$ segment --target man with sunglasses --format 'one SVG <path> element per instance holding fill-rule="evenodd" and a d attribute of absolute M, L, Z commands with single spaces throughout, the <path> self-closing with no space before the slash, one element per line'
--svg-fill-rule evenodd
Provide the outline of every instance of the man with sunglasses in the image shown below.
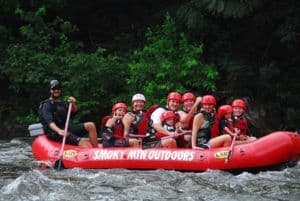
<path fill-rule="evenodd" d="M 40 106 L 38 111 L 40 120 L 43 125 L 45 132 L 49 139 L 56 141 L 62 142 L 65 133 L 64 129 L 68 110 L 68 103 L 64 102 L 60 100 L 61 92 L 61 86 L 58 80 L 51 80 L 49 85 L 50 91 L 50 97 L 47 99 L 41 102 Z M 91 143 L 93 147 L 98 147 L 97 134 L 96 128 L 94 122 L 87 122 L 74 125 L 70 125 L 67 130 L 68 130 L 66 140 L 66 144 L 78 145 L 80 146 L 87 147 L 89 146 L 86 140 L 81 138 L 86 134 L 88 134 Z M 68 102 L 72 104 L 72 112 L 73 114 L 77 112 L 76 101 L 75 97 L 68 97 Z"/>

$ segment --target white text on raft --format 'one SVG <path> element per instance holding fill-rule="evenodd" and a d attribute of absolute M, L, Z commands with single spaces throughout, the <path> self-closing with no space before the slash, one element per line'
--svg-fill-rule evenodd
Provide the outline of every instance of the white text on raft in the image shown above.
<path fill-rule="evenodd" d="M 131 160 L 174 160 L 187 161 L 191 161 L 193 160 L 195 156 L 195 152 L 191 151 L 178 151 L 158 150 L 131 150 L 127 152 L 119 150 L 98 150 L 96 151 L 95 151 L 93 156 L 93 160 L 120 160 L 124 159 Z"/>

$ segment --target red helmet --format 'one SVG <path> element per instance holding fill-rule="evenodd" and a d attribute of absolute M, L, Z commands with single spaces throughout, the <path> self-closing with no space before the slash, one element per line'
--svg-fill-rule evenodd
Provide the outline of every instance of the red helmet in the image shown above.
<path fill-rule="evenodd" d="M 188 93 L 183 94 L 182 98 L 182 102 L 185 102 L 187 100 L 191 100 L 195 101 L 196 100 L 196 96 L 192 93 L 190 92 L 186 92 Z"/>
<path fill-rule="evenodd" d="M 172 111 L 171 111 L 167 110 L 169 111 L 164 111 L 161 116 L 161 120 L 162 122 L 166 121 L 166 120 L 171 118 L 171 119 L 175 120 L 177 118 L 176 114 Z"/>
<path fill-rule="evenodd" d="M 221 119 L 224 115 L 229 114 L 233 112 L 232 106 L 230 105 L 223 105 L 219 107 L 218 112 L 218 117 Z"/>
<path fill-rule="evenodd" d="M 240 107 L 244 109 L 245 111 L 246 109 L 246 104 L 244 100 L 240 99 L 235 99 L 232 103 L 232 107 Z"/>
<path fill-rule="evenodd" d="M 203 104 L 208 104 L 216 106 L 216 100 L 214 96 L 210 95 L 206 95 L 202 97 L 201 102 Z"/>
<path fill-rule="evenodd" d="M 126 110 L 124 111 L 127 111 L 127 107 L 125 103 L 120 102 L 115 104 L 114 104 L 112 108 L 112 112 L 116 111 L 118 108 L 122 108 Z"/>
<path fill-rule="evenodd" d="M 167 101 L 172 100 L 178 100 L 176 101 L 181 102 L 181 100 L 182 98 L 180 93 L 176 92 L 170 92 L 167 97 Z"/>

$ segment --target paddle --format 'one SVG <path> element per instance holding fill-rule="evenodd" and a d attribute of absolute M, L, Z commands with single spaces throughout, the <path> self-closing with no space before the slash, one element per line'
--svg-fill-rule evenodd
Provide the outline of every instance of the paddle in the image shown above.
<path fill-rule="evenodd" d="M 65 135 L 63 137 L 62 145 L 60 150 L 58 160 L 55 162 L 54 167 L 55 168 L 57 168 L 57 170 L 61 170 L 63 157 L 64 148 L 67 134 L 69 123 L 71 112 L 72 107 L 72 103 L 69 103 L 67 117 L 66 119 L 64 131 Z"/>
<path fill-rule="evenodd" d="M 232 154 L 233 148 L 236 140 L 237 134 L 235 134 L 232 141 L 230 148 L 230 151 L 229 149 L 228 154 L 225 160 L 225 162 L 226 164 L 229 160 Z"/>
<path fill-rule="evenodd" d="M 185 131 L 187 132 L 177 133 L 179 134 L 170 135 L 160 138 L 160 139 L 158 138 L 154 135 L 149 136 L 149 135 L 142 138 L 142 149 L 145 149 L 159 147 L 161 145 L 161 141 L 167 139 L 176 137 L 187 134 L 191 134 L 191 131 Z"/>
<path fill-rule="evenodd" d="M 133 138 L 142 138 L 146 137 L 146 135 L 132 134 L 128 134 L 128 137 Z"/>

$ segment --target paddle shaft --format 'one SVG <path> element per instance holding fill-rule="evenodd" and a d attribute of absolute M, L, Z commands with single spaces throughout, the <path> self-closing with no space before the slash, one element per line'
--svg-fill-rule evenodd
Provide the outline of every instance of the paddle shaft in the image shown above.
<path fill-rule="evenodd" d="M 142 138 L 146 137 L 146 135 L 134 134 L 128 134 L 128 137 L 131 138 Z"/>
<path fill-rule="evenodd" d="M 185 132 L 177 134 L 166 136 L 160 139 L 167 139 L 172 137 L 176 137 L 184 134 L 188 134 L 192 133 L 189 131 L 187 132 Z M 146 137 L 146 135 L 132 134 L 128 134 L 128 137 L 133 138 L 142 138 Z"/>
<path fill-rule="evenodd" d="M 187 131 L 185 132 L 179 133 L 171 135 L 170 135 L 160 138 L 160 140 L 168 139 L 171 138 L 176 137 L 187 134 L 191 134 L 191 131 Z"/>
<path fill-rule="evenodd" d="M 232 154 L 232 153 L 236 139 L 237 135 L 234 135 L 230 148 L 230 151 L 229 149 L 228 154 L 225 160 L 225 162 L 226 164 L 229 160 Z"/>
<path fill-rule="evenodd" d="M 61 168 L 62 163 L 63 155 L 65 144 L 66 139 L 69 125 L 70 118 L 72 107 L 72 103 L 69 103 L 67 116 L 65 124 L 64 133 L 62 144 L 59 154 L 58 168 L 56 169 L 60 170 Z"/>
<path fill-rule="evenodd" d="M 141 138 L 141 139 L 145 137 L 147 136 L 145 135 L 144 135 L 136 134 L 138 135 L 134 134 L 128 134 L 128 137 L 131 138 Z M 89 138 L 86 138 L 84 137 L 80 139 L 86 140 L 89 140 Z M 102 138 L 97 138 L 98 141 L 102 141 Z"/>
<path fill-rule="evenodd" d="M 166 136 L 154 141 L 147 142 L 146 141 L 144 145 L 142 142 L 142 148 L 145 149 L 154 147 L 152 145 L 156 144 L 155 145 L 155 146 L 163 140 L 176 137 L 187 134 L 191 134 L 191 131 L 186 131 L 186 132 L 175 134 Z"/>
<path fill-rule="evenodd" d="M 131 138 L 144 138 L 145 136 L 146 135 L 142 135 L 136 134 L 138 135 L 132 134 L 128 134 L 128 137 Z M 80 139 L 86 140 L 89 140 L 89 138 L 86 138 L 84 137 Z M 97 138 L 98 141 L 102 141 L 102 138 Z"/>

